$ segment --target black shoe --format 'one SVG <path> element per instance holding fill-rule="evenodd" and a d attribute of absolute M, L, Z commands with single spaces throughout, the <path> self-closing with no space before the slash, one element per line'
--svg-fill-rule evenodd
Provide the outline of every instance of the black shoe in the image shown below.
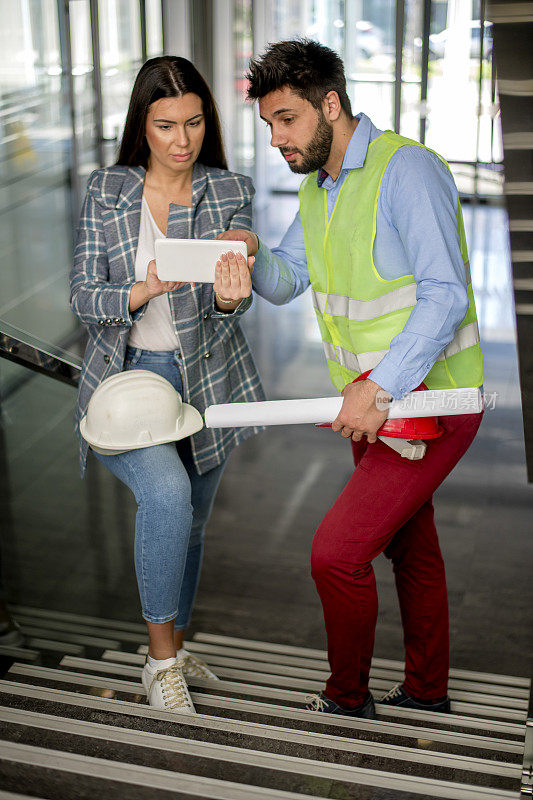
<path fill-rule="evenodd" d="M 414 699 L 406 693 L 402 685 L 398 684 L 385 695 L 379 702 L 384 705 L 390 705 L 400 707 L 429 711 L 445 713 L 451 713 L 450 701 L 449 698 L 435 702 L 421 702 Z"/>
<path fill-rule="evenodd" d="M 362 704 L 352 709 L 348 709 L 344 708 L 328 698 L 322 691 L 320 694 L 310 696 L 307 700 L 306 705 L 306 709 L 312 711 L 326 713 L 343 715 L 360 718 L 375 719 L 375 712 L 374 701 L 371 693 L 368 693 L 367 697 Z"/>

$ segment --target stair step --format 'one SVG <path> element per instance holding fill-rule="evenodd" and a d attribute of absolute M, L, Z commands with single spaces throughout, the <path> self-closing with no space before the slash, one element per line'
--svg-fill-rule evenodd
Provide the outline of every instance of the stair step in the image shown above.
<path fill-rule="evenodd" d="M 134 633 L 139 634 L 140 639 L 146 638 L 147 632 L 146 626 L 144 623 L 115 620 L 96 617 L 46 609 L 15 604 L 10 604 L 9 609 L 17 620 L 19 615 L 27 617 L 31 619 L 35 619 L 39 618 L 47 620 L 54 620 L 92 625 L 99 628 L 110 629 L 118 631 L 128 631 Z"/>
<path fill-rule="evenodd" d="M 213 644 L 219 644 L 246 648 L 244 649 L 264 651 L 271 653 L 281 653 L 327 660 L 327 653 L 323 650 L 246 639 L 198 632 L 192 638 L 196 642 L 203 642 Z M 451 668 L 449 673 L 450 677 L 499 683 L 530 689 L 532 684 L 528 678 L 456 669 Z M 395 669 L 403 672 L 405 663 L 398 661 L 373 658 L 372 666 Z"/>
<path fill-rule="evenodd" d="M 195 797 L 217 800 L 302 800 L 302 794 L 256 787 L 225 781 L 184 774 L 177 775 L 169 771 L 110 761 L 106 759 L 50 750 L 34 746 L 4 742 L 0 756 L 4 784 L 18 788 L 22 780 L 35 785 L 40 792 L 39 797 L 54 798 L 74 797 L 78 800 L 92 800 L 99 796 L 109 800 L 124 800 L 126 790 L 128 800 L 186 800 Z M 319 796 L 306 794 L 306 800 L 322 800 Z"/>
<path fill-rule="evenodd" d="M 260 662 L 268 662 L 274 660 L 279 664 L 321 671 L 322 675 L 329 676 L 330 671 L 326 656 L 320 659 L 282 654 L 276 654 L 275 660 L 272 653 L 250 650 L 223 645 L 213 645 L 193 640 L 185 643 L 186 649 L 207 661 L 215 663 L 212 658 L 220 656 L 229 656 L 235 658 Z M 474 691 L 518 698 L 527 700 L 529 696 L 529 686 L 524 687 L 506 684 L 501 681 L 483 681 L 475 677 L 465 677 L 470 673 L 466 673 L 462 678 L 450 677 L 449 686 L 451 690 Z M 373 679 L 384 679 L 384 686 L 388 687 L 403 680 L 404 674 L 403 664 L 397 668 L 372 666 L 371 674 Z M 147 645 L 140 645 L 137 651 L 143 655 L 147 653 Z"/>
<path fill-rule="evenodd" d="M 63 631 L 51 630 L 44 626 L 26 625 L 22 624 L 21 629 L 25 637 L 36 638 L 47 641 L 51 639 L 63 644 L 68 643 L 103 649 L 113 649 L 118 650 L 122 647 L 119 640 L 97 636 L 88 635 Z"/>
<path fill-rule="evenodd" d="M 525 733 L 524 726 L 511 722 L 464 716 L 456 714 L 435 714 L 431 712 L 385 706 L 378 703 L 375 708 L 379 720 L 401 720 L 411 725 L 418 725 L 447 730 L 467 732 L 476 734 L 481 733 L 486 736 L 505 737 L 512 740 L 523 741 Z M 265 699 L 281 705 L 302 708 L 305 704 L 306 693 L 266 686 L 221 680 L 217 681 L 193 678 L 189 678 L 188 683 L 190 687 L 226 696 L 248 697 Z M 138 680 L 140 671 L 138 666 L 132 666 L 115 662 L 98 661 L 75 657 L 65 656 L 61 661 L 61 666 L 75 669 L 88 670 L 109 675 L 119 675 L 133 678 Z"/>
<path fill-rule="evenodd" d="M 30 637 L 27 641 L 28 646 L 37 650 L 47 652 L 53 652 L 66 653 L 74 655 L 84 655 L 86 651 L 84 646 L 77 644 L 64 642 L 37 637 Z"/>
<path fill-rule="evenodd" d="M 453 710 L 468 713 L 477 716 L 485 716 L 504 719 L 510 719 L 525 722 L 527 714 L 527 700 L 512 698 L 502 698 L 492 695 L 454 691 L 449 691 Z M 219 677 L 270 685 L 303 689 L 308 692 L 317 692 L 324 688 L 324 679 L 318 680 L 313 677 L 313 671 L 307 671 L 309 678 L 298 677 L 282 674 L 282 668 L 277 664 L 258 662 L 255 669 L 239 667 L 221 666 L 211 662 L 216 668 Z M 143 665 L 145 658 L 141 654 L 118 651 L 104 651 L 102 658 L 109 661 L 115 661 L 132 665 Z M 244 665 L 243 661 L 234 660 L 237 665 Z M 374 688 L 374 683 L 371 678 L 370 689 Z M 273 670 L 270 672 L 262 672 L 263 669 Z M 248 667 L 251 662 L 245 662 Z M 223 659 L 229 661 L 233 659 Z"/>
<path fill-rule="evenodd" d="M 41 727 L 49 746 L 55 746 L 50 731 L 64 731 L 68 749 L 74 749 L 74 727 L 85 738 L 93 733 L 97 748 L 109 750 L 109 740 L 122 741 L 129 736 L 128 743 L 135 747 L 145 746 L 169 749 L 173 746 L 192 757 L 195 752 L 203 765 L 208 758 L 255 768 L 245 773 L 247 781 L 255 770 L 259 770 L 258 785 L 264 785 L 267 770 L 294 774 L 297 783 L 303 777 L 334 781 L 335 792 L 341 792 L 345 784 L 358 784 L 367 779 L 381 782 L 369 784 L 426 794 L 432 797 L 462 798 L 466 790 L 497 789 L 499 798 L 510 797 L 519 785 L 522 766 L 454 755 L 429 753 L 367 742 L 352 739 L 298 731 L 246 722 L 194 715 L 176 715 L 121 701 L 79 695 L 67 692 L 2 681 L 0 687 L 5 704 L 11 699 L 17 707 L 0 709 L 0 720 L 14 725 L 17 718 L 28 727 Z M 159 742 L 160 732 L 169 733 L 171 729 L 185 739 L 165 735 Z M 104 715 L 113 719 L 109 725 L 101 725 Z M 83 719 L 63 719 L 65 715 L 76 716 L 76 711 Z M 30 710 L 21 708 L 26 701 Z M 346 797 L 344 793 L 328 796 Z M 286 777 L 279 786 L 287 785 Z M 185 768 L 181 760 L 178 770 Z M 46 705 L 51 713 L 43 712 Z M 194 741 L 200 735 L 203 741 Z M 126 756 L 122 748 L 121 759 Z"/>
<path fill-rule="evenodd" d="M 0 646 L 0 656 L 31 662 L 38 662 L 40 658 L 40 653 L 36 650 L 29 649 L 21 647 Z"/>
<path fill-rule="evenodd" d="M 351 736 L 366 740 L 417 748 L 434 752 L 445 752 L 516 763 L 522 762 L 524 748 L 522 743 L 482 736 L 426 729 L 405 725 L 358 719 L 327 714 L 318 715 L 308 711 L 246 700 L 236 699 L 192 692 L 192 698 L 197 710 L 204 714 L 239 720 L 254 721 L 264 725 L 281 725 L 288 728 L 337 735 Z M 59 684 L 70 691 L 91 693 L 91 689 L 105 689 L 111 693 L 106 696 L 133 702 L 145 701 L 146 692 L 140 682 L 127 681 L 57 669 L 14 664 L 5 678 L 16 681 L 23 677 L 30 685 L 53 686 Z"/>
<path fill-rule="evenodd" d="M 209 665 L 234 667 L 298 677 L 311 677 L 324 683 L 330 675 L 330 670 L 326 660 L 312 660 L 280 655 L 273 658 L 271 654 L 217 646 L 198 644 L 194 642 L 184 644 L 187 649 L 203 658 Z M 527 708 L 529 689 L 519 687 L 461 679 L 449 679 L 450 698 L 464 697 L 465 693 L 496 695 L 499 699 L 508 697 L 523 702 L 522 707 Z M 375 690 L 387 691 L 396 683 L 402 682 L 403 671 L 388 669 L 371 669 L 371 688 Z M 144 657 L 148 651 L 148 645 L 140 645 L 136 652 Z"/>
<path fill-rule="evenodd" d="M 108 638 L 119 643 L 132 643 L 137 644 L 147 642 L 148 638 L 146 630 L 139 632 L 131 632 L 105 626 L 99 626 L 92 624 L 43 618 L 39 617 L 37 619 L 32 616 L 18 613 L 16 618 L 21 630 L 25 633 L 27 628 L 38 627 L 54 638 L 61 638 L 57 632 L 80 634 L 91 637 L 103 637 Z"/>
<path fill-rule="evenodd" d="M 449 682 L 453 713 L 448 715 L 376 704 L 376 721 L 309 712 L 304 707 L 307 694 L 322 690 L 330 671 L 325 650 L 320 650 L 199 632 L 185 646 L 211 665 L 221 680 L 188 679 L 197 715 L 178 715 L 149 708 L 139 674 L 147 650 L 145 625 L 20 606 L 12 608 L 32 649 L 11 648 L 8 657 L 17 659 L 0 685 L 0 771 L 2 778 L 1 800 L 26 800 L 28 796 L 54 800 L 61 795 L 94 800 L 95 793 L 113 800 L 149 800 L 183 799 L 197 797 L 243 800 L 305 798 L 349 800 L 510 800 L 520 794 L 526 718 L 531 682 L 525 678 L 452 668 Z M 373 659 L 370 685 L 376 697 L 402 681 L 404 666 L 400 661 Z M 60 669 L 19 662 L 41 659 L 38 650 L 62 655 Z M 57 664 L 57 656 L 44 656 L 44 664 Z"/>
<path fill-rule="evenodd" d="M 78 626 L 87 625 L 97 629 L 104 629 L 115 640 L 145 642 L 147 637 L 145 624 L 115 620 L 19 605 L 9 605 L 16 619 L 20 615 L 31 622 L 38 618 L 47 620 L 46 627 L 52 628 L 51 620 L 69 625 L 64 630 L 71 630 L 69 622 Z M 193 637 L 194 642 L 251 650 L 263 651 L 267 654 L 282 654 L 319 660 L 327 663 L 327 653 L 323 650 L 206 633 L 198 632 Z M 529 690 L 532 682 L 527 678 L 450 668 L 450 678 L 460 679 L 519 687 Z M 373 669 L 383 669 L 403 673 L 404 663 L 400 661 L 374 658 L 372 662 Z M 136 638 L 124 638 L 122 632 L 134 633 Z M 60 629 L 54 624 L 53 629 Z"/>

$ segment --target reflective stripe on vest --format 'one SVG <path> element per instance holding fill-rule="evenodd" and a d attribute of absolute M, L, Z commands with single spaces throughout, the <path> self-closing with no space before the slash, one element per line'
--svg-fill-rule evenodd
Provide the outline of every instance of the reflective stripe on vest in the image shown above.
<path fill-rule="evenodd" d="M 358 373 L 362 373 L 377 366 L 389 350 L 379 350 L 356 354 L 339 346 L 336 346 L 329 342 L 324 341 L 323 345 L 326 358 L 331 361 L 335 361 L 344 367 Z M 435 361 L 442 361 L 462 351 L 479 343 L 479 333 L 477 321 L 457 330 L 453 340 L 441 353 Z"/>
<path fill-rule="evenodd" d="M 479 343 L 480 339 L 479 334 L 479 330 L 477 321 L 474 322 L 457 329 L 454 338 L 450 343 L 438 357 L 436 361 L 442 361 L 450 357 Z"/>
<path fill-rule="evenodd" d="M 412 306 L 416 303 L 416 284 L 411 284 L 394 290 L 372 300 L 358 300 L 344 296 L 313 291 L 313 305 L 322 314 L 327 313 L 334 316 L 345 317 L 351 320 L 362 321 L 367 321 L 386 314 Z"/>
<path fill-rule="evenodd" d="M 316 291 L 312 288 L 313 306 L 321 314 L 327 314 L 346 318 L 352 321 L 367 321 L 397 311 L 414 306 L 417 301 L 416 294 L 416 282 L 393 290 L 372 300 L 358 300 L 346 296 Z M 469 262 L 464 263 L 467 285 L 471 282 Z"/>

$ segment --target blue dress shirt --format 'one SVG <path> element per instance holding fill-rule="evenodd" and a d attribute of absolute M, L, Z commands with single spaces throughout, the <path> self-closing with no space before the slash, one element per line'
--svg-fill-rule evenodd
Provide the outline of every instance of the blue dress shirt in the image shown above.
<path fill-rule="evenodd" d="M 389 351 L 372 371 L 369 377 L 398 400 L 420 384 L 442 351 L 451 341 L 468 308 L 465 273 L 456 218 L 458 194 L 452 175 L 436 155 L 421 147 L 405 145 L 391 157 L 384 174 L 378 199 L 377 226 L 374 248 L 374 264 L 383 278 L 392 279 L 413 274 L 417 287 L 417 301 L 402 331 L 393 338 Z M 301 219 L 298 212 L 278 247 L 270 250 L 260 241 L 253 276 L 253 287 L 258 294 L 274 304 L 284 304 L 303 292 L 310 284 Z M 369 143 L 382 134 L 365 114 L 357 114 L 358 124 L 348 145 L 339 175 L 335 181 L 321 169 L 316 181 L 327 190 L 327 214 L 331 215 L 342 184 L 351 170 L 363 167 Z"/>

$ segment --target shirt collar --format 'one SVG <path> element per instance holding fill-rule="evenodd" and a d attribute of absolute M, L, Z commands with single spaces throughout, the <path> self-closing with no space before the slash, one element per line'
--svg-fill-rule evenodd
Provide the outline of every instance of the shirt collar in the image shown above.
<path fill-rule="evenodd" d="M 368 116 L 363 113 L 358 113 L 356 117 L 358 124 L 348 144 L 343 160 L 340 173 L 345 170 L 355 169 L 363 166 L 365 161 L 369 143 L 381 133 L 373 124 Z M 334 185 L 334 181 L 325 170 L 321 168 L 318 172 L 317 177 L 317 183 L 320 188 L 325 184 L 325 188 L 328 189 Z"/>

